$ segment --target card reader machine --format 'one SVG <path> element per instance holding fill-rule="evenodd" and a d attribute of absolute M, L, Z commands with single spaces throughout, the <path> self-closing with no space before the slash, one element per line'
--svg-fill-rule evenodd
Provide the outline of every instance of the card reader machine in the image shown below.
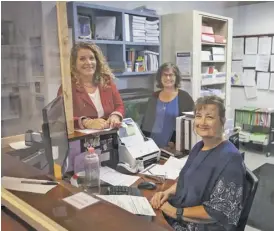
<path fill-rule="evenodd" d="M 127 163 L 133 168 L 137 166 L 139 161 L 143 162 L 144 167 L 145 167 L 160 160 L 160 149 L 151 138 L 145 137 L 140 129 L 136 123 L 130 118 L 125 118 L 122 122 L 122 127 L 118 131 L 119 143 L 118 141 L 119 162 Z"/>

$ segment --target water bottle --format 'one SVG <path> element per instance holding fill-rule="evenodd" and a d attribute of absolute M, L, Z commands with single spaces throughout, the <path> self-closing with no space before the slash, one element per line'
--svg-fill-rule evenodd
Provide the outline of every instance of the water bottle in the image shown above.
<path fill-rule="evenodd" d="M 86 153 L 84 161 L 85 177 L 85 187 L 86 191 L 88 191 L 92 193 L 100 193 L 100 161 L 98 156 L 95 152 L 94 148 L 92 147 L 90 147 Z"/>

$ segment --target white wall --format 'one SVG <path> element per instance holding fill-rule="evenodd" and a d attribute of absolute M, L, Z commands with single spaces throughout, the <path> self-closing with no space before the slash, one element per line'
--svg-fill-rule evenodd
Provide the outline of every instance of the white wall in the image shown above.
<path fill-rule="evenodd" d="M 265 34 L 274 33 L 274 2 L 269 2 L 265 3 L 262 3 L 237 7 L 230 7 L 225 10 L 225 16 L 233 18 L 233 25 L 234 29 L 233 31 L 233 35 L 244 35 L 261 34 Z M 244 92 L 244 88 L 231 87 L 231 108 L 233 112 L 235 108 L 239 108 L 245 106 L 266 107 L 270 107 L 274 108 L 274 91 L 270 91 L 258 90 L 256 99 L 251 99 L 247 100 Z"/>
<path fill-rule="evenodd" d="M 267 3 L 262 3 L 242 6 L 238 7 L 229 7 L 225 9 L 225 15 L 234 19 L 234 35 L 244 35 L 261 34 L 274 33 L 274 2 L 265 2 Z"/>

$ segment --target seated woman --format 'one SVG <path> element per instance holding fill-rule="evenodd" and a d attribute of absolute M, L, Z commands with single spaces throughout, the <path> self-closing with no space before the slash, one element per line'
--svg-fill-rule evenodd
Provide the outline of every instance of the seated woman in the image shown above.
<path fill-rule="evenodd" d="M 240 217 L 243 206 L 245 183 L 245 168 L 241 154 L 231 142 L 224 139 L 223 134 L 225 119 L 225 107 L 222 99 L 216 96 L 207 96 L 198 99 L 195 106 L 195 116 L 194 125 L 196 133 L 202 137 L 202 141 L 198 142 L 193 148 L 190 153 L 187 161 L 180 173 L 177 183 L 165 191 L 156 193 L 151 200 L 152 207 L 156 209 L 161 209 L 169 224 L 177 231 L 196 230 L 235 230 Z M 193 223 L 190 219 L 199 219 L 205 221 L 212 221 L 215 223 L 209 224 L 203 224 Z"/>
<path fill-rule="evenodd" d="M 175 143 L 176 137 L 175 127 L 176 125 L 176 117 L 182 115 L 182 112 L 189 111 L 193 111 L 194 103 L 192 99 L 188 93 L 182 90 L 178 89 L 180 84 L 181 75 L 179 70 L 177 66 L 171 63 L 164 63 L 158 70 L 156 75 L 157 87 L 162 89 L 159 91 L 155 92 L 153 96 L 149 99 L 146 111 L 141 125 L 141 129 L 146 137 L 151 137 L 160 148 L 168 146 L 170 142 Z"/>
<path fill-rule="evenodd" d="M 85 43 L 81 42 L 73 46 L 71 50 L 71 67 L 72 89 L 73 113 L 75 123 L 74 126 L 81 129 L 87 128 L 92 129 L 102 129 L 110 127 L 119 127 L 124 114 L 124 106 L 120 95 L 113 80 L 113 75 L 105 60 L 105 59 L 99 47 L 93 44 Z M 58 94 L 62 94 L 62 88 L 60 87 Z"/>

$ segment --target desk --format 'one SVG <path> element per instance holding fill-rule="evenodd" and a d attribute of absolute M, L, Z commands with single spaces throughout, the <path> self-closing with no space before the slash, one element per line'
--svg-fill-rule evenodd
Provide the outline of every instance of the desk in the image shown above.
<path fill-rule="evenodd" d="M 43 195 L 30 193 L 13 191 L 12 195 L 21 200 L 42 213 L 42 215 L 32 214 L 29 218 L 31 224 L 37 229 L 41 229 L 45 227 L 59 227 L 50 229 L 59 231 L 64 230 L 76 231 L 81 230 L 90 230 L 91 226 L 94 230 L 107 231 L 118 231 L 125 230 L 129 231 L 152 230 L 171 230 L 165 222 L 160 212 L 157 212 L 158 217 L 152 222 L 145 221 L 142 217 L 136 216 L 118 207 L 104 201 L 99 202 L 82 210 L 78 210 L 66 203 L 62 201 L 62 198 L 69 196 L 80 191 L 80 189 L 74 187 L 62 181 L 59 185 L 46 194 Z M 34 177 L 40 179 L 48 179 L 48 176 L 43 176 L 42 172 L 6 154 L 2 154 L 2 176 L 25 177 Z M 156 192 L 145 190 L 144 195 L 149 198 Z M 42 216 L 48 217 L 51 221 L 45 221 L 44 224 L 39 223 Z M 6 204 L 2 193 L 2 204 Z M 62 225 L 63 229 L 58 228 Z"/>
<path fill-rule="evenodd" d="M 79 140 L 87 138 L 94 136 L 100 135 L 113 134 L 117 134 L 117 130 L 115 129 L 108 131 L 103 131 L 97 130 L 99 131 L 95 133 L 91 133 L 89 134 L 83 133 L 76 131 L 75 131 L 71 134 L 68 135 L 68 140 L 71 141 Z"/>

